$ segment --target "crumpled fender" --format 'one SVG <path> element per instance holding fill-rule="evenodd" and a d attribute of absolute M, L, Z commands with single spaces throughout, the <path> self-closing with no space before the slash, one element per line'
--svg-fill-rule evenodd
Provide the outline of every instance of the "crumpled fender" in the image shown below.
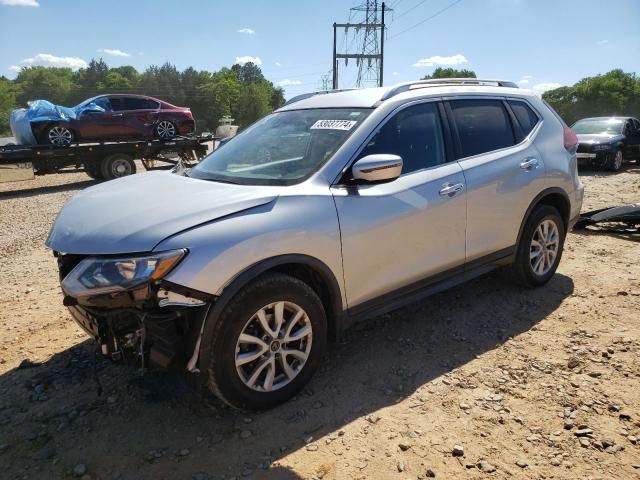
<path fill-rule="evenodd" d="M 17 143 L 21 145 L 33 145 L 38 144 L 32 130 L 32 123 L 39 122 L 59 121 L 66 122 L 77 119 L 86 108 L 90 106 L 93 110 L 101 108 L 92 103 L 78 107 L 72 108 L 56 105 L 46 100 L 36 100 L 27 102 L 30 108 L 23 108 L 15 110 L 11 113 L 10 120 L 10 126 Z"/>

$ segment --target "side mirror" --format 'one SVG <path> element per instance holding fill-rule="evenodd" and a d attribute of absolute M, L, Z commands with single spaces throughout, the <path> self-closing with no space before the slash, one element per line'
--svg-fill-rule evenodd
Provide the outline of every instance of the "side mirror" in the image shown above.
<path fill-rule="evenodd" d="M 399 177 L 402 171 L 403 161 L 401 157 L 397 155 L 387 154 L 373 154 L 360 158 L 352 167 L 352 174 L 354 179 L 359 180 L 363 180 L 369 182 L 385 182 L 394 180 Z"/>

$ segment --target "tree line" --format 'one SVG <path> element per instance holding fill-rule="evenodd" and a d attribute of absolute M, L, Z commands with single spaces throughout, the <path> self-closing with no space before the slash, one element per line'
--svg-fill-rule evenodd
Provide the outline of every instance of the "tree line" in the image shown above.
<path fill-rule="evenodd" d="M 250 63 L 223 68 L 215 72 L 199 71 L 190 67 L 181 72 L 169 63 L 159 66 L 152 65 L 140 74 L 132 65 L 111 68 L 101 59 L 93 59 L 86 68 L 75 71 L 65 68 L 35 66 L 22 68 L 13 81 L 0 76 L 0 136 L 9 134 L 9 116 L 13 109 L 26 106 L 29 100 L 44 99 L 60 105 L 73 106 L 88 98 L 105 93 L 131 93 L 147 95 L 158 98 L 178 106 L 189 107 L 196 119 L 198 131 L 214 131 L 221 116 L 230 115 L 240 127 L 244 127 L 284 104 L 284 90 L 266 79 L 257 65 Z"/>
<path fill-rule="evenodd" d="M 543 92 L 542 98 L 550 104 L 569 126 L 581 118 L 601 116 L 629 116 L 640 117 L 640 77 L 634 73 L 628 73 L 620 69 L 614 69 L 604 74 L 583 78 L 572 86 L 565 86 Z M 448 68 L 438 68 L 422 79 L 443 78 L 476 78 L 476 73 L 472 70 Z"/>
<path fill-rule="evenodd" d="M 38 66 L 22 68 L 13 81 L 0 76 L 0 135 L 9 135 L 9 115 L 14 108 L 26 107 L 29 100 L 45 99 L 57 104 L 72 106 L 90 97 L 105 93 L 135 93 L 153 96 L 179 106 L 190 107 L 196 119 L 199 131 L 214 131 L 221 116 L 229 115 L 236 119 L 236 123 L 242 128 L 284 104 L 284 91 L 265 78 L 257 65 L 250 63 L 223 68 L 215 72 L 199 71 L 190 67 L 181 72 L 169 63 L 159 66 L 151 66 L 141 73 L 131 66 L 110 68 L 102 59 L 93 59 L 86 68 L 74 72 L 70 69 Z M 572 86 L 565 86 L 544 92 L 543 97 L 563 118 L 570 125 L 580 118 L 591 116 L 625 115 L 640 116 L 640 76 L 616 69 L 601 75 L 584 78 Z M 436 68 L 433 73 L 423 78 L 477 77 L 474 71 L 449 68 Z"/>
<path fill-rule="evenodd" d="M 543 99 L 547 101 L 569 125 L 581 118 L 600 116 L 640 116 L 640 78 L 634 73 L 627 73 L 620 69 L 616 69 L 600 75 L 584 78 L 572 86 L 566 86 L 547 91 L 543 95 Z"/>

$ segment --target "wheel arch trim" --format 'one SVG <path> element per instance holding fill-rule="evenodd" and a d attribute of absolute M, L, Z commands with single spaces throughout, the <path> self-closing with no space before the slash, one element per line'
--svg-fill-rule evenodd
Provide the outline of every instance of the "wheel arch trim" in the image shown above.
<path fill-rule="evenodd" d="M 540 192 L 532 201 L 526 211 L 520 226 L 517 237 L 516 246 L 520 245 L 521 238 L 526 224 L 535 208 L 543 202 L 542 202 L 546 197 L 555 196 L 560 196 L 563 200 L 565 212 L 561 211 L 559 212 L 563 217 L 565 229 L 566 231 L 569 225 L 571 212 L 571 204 L 569 196 L 566 191 L 559 187 L 550 187 Z"/>
<path fill-rule="evenodd" d="M 330 330 L 332 324 L 338 335 L 341 330 L 344 311 L 342 292 L 337 278 L 328 266 L 317 258 L 302 254 L 286 254 L 272 257 L 262 260 L 248 267 L 237 275 L 226 285 L 209 310 L 203 321 L 202 330 L 202 336 L 199 349 L 199 362 L 202 367 L 202 360 L 206 361 L 210 356 L 211 342 L 215 326 L 222 312 L 229 302 L 244 286 L 264 273 L 286 265 L 296 265 L 309 268 L 319 275 L 327 289 L 329 297 L 330 309 L 327 313 Z M 209 374 L 201 368 L 201 382 L 206 383 Z"/>

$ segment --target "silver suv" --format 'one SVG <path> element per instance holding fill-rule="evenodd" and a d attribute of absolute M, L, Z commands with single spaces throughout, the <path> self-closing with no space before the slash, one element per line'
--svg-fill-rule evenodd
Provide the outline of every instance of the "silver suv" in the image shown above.
<path fill-rule="evenodd" d="M 553 276 L 561 257 L 566 233 L 578 216 L 584 192 L 576 168 L 577 137 L 539 97 L 508 82 L 454 79 L 412 82 L 391 87 L 303 95 L 245 130 L 190 170 L 136 175 L 88 188 L 72 198 L 59 214 L 46 242 L 58 258 L 65 304 L 77 322 L 96 340 L 103 354 L 139 365 L 179 366 L 230 405 L 244 409 L 263 409 L 286 400 L 302 388 L 319 366 L 328 340 L 336 339 L 350 322 L 383 313 L 501 266 L 508 266 L 517 282 L 529 287 L 542 286 Z"/>

